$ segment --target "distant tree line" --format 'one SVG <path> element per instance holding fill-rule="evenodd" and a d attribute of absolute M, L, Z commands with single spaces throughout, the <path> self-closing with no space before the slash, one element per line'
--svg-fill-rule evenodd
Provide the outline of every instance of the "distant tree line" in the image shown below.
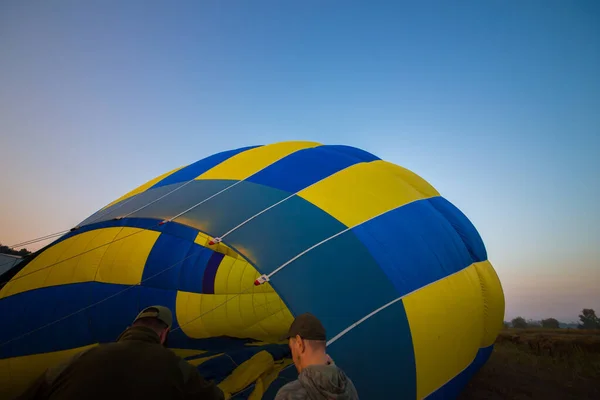
<path fill-rule="evenodd" d="M 2 254 L 6 254 L 24 257 L 30 254 L 32 253 L 25 248 L 19 249 L 21 250 L 16 250 L 4 245 L 0 244 L 0 253 Z"/>
<path fill-rule="evenodd" d="M 531 328 L 541 328 L 556 329 L 560 328 L 560 324 L 557 319 L 553 318 L 542 319 L 541 321 L 527 320 L 520 316 L 513 319 L 510 324 L 505 320 L 504 325 L 505 329 L 510 326 L 520 329 Z M 583 309 L 581 314 L 579 316 L 580 322 L 577 324 L 577 328 L 582 329 L 600 329 L 600 320 L 593 309 Z"/>

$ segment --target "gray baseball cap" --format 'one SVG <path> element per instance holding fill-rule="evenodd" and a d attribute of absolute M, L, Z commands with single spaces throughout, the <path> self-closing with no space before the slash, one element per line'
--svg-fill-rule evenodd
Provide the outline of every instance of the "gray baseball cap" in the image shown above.
<path fill-rule="evenodd" d="M 150 306 L 141 311 L 137 316 L 134 321 L 134 322 L 142 318 L 156 318 L 163 322 L 171 329 L 173 322 L 173 318 L 171 310 L 169 308 L 162 306 Z"/>

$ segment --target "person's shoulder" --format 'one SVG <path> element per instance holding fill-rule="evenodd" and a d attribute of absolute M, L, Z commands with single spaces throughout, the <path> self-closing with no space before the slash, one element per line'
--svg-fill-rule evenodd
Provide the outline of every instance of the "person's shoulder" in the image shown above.
<path fill-rule="evenodd" d="M 276 395 L 275 400 L 300 400 L 305 399 L 307 394 L 306 391 L 298 379 L 293 381 L 288 383 L 280 388 Z"/>

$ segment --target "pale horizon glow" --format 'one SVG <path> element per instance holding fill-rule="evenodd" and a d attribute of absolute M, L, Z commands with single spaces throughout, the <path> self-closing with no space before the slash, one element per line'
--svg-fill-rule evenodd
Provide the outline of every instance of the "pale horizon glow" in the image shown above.
<path fill-rule="evenodd" d="M 61 3 L 5 2 L 0 5 L 0 161 L 1 171 L 0 244 L 13 244 L 69 228 L 128 191 L 169 170 L 230 148 L 292 140 L 306 140 L 359 147 L 421 175 L 469 217 L 485 241 L 489 257 L 500 278 L 506 295 L 506 321 L 520 315 L 527 319 L 555 318 L 565 322 L 576 321 L 582 308 L 594 308 L 600 315 L 600 214 L 595 203 L 600 196 L 600 53 L 600 3 L 559 1 L 428 3 L 256 2 L 229 4 L 213 2 L 148 3 L 136 0 L 122 3 Z"/>

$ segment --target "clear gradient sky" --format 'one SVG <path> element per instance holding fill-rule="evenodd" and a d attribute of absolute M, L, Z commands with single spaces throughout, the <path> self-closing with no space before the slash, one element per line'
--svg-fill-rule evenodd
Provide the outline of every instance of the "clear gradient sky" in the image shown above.
<path fill-rule="evenodd" d="M 229 148 L 288 140 L 307 140 L 356 146 L 417 172 L 468 215 L 484 239 L 490 258 L 501 278 L 507 302 L 506 320 L 522 314 L 526 318 L 554 317 L 571 322 L 585 306 L 600 310 L 600 215 L 597 204 L 600 194 L 600 2 L 555 0 L 501 1 L 188 1 L 77 1 L 45 2 L 9 0 L 0 3 L 0 242 L 10 244 L 69 228 L 132 188 L 168 170 Z"/>

